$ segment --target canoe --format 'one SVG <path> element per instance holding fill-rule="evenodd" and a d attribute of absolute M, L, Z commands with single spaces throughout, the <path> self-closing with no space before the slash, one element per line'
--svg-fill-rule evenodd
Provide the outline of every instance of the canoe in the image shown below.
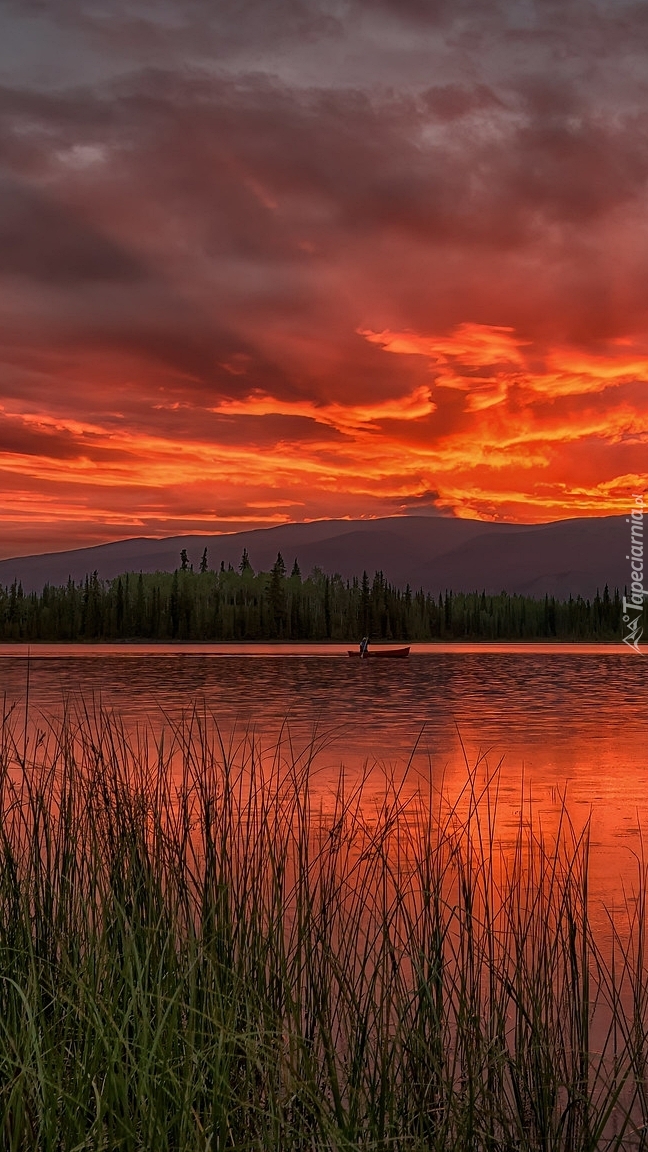
<path fill-rule="evenodd" d="M 410 646 L 399 648 L 382 648 L 368 649 L 365 653 L 363 658 L 405 658 L 409 656 L 410 652 Z M 361 653 L 357 650 L 348 650 L 348 656 L 359 658 Z"/>

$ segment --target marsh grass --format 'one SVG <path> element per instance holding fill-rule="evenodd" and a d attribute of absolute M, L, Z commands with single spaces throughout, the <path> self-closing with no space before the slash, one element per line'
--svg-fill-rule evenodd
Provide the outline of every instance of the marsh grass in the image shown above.
<path fill-rule="evenodd" d="M 79 707 L 28 738 L 16 713 L 3 716 L 0 744 L 0 1146 L 8 1152 L 106 1150 L 218 1152 L 225 1149 L 520 1150 L 640 1149 L 646 1147 L 648 991 L 645 966 L 645 871 L 639 863 L 637 889 L 599 939 L 588 919 L 588 827 L 574 829 L 564 804 L 554 835 L 542 836 L 525 806 L 513 844 L 503 849 L 497 835 L 497 775 L 467 769 L 465 789 L 452 802 L 430 786 L 406 800 L 402 780 L 386 777 L 382 800 L 368 803 L 366 776 L 351 788 L 343 775 L 326 811 L 312 790 L 314 746 L 298 755 L 285 732 L 273 754 L 261 754 L 253 734 L 225 745 L 211 716 L 195 712 L 158 739 L 125 729 L 116 715 Z"/>

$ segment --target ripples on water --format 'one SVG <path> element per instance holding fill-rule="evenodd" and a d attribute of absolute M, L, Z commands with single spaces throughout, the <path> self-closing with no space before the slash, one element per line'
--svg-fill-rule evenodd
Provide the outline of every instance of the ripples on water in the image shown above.
<path fill-rule="evenodd" d="M 593 806 L 593 886 L 609 896 L 610 875 L 631 877 L 634 851 L 639 845 L 638 822 L 648 830 L 648 714 L 644 659 L 618 650 L 599 652 L 440 651 L 392 662 L 360 662 L 334 656 L 272 655 L 214 657 L 202 654 L 111 655 L 96 649 L 86 654 L 30 658 L 30 712 L 35 723 L 39 712 L 58 715 L 66 699 L 93 697 L 120 714 L 127 724 L 148 723 L 157 732 L 169 720 L 175 722 L 195 704 L 213 714 L 225 736 L 252 727 L 266 748 L 274 743 L 286 719 L 296 748 L 305 748 L 315 730 L 327 740 L 319 759 L 315 785 L 324 798 L 334 788 L 342 762 L 351 779 L 360 773 L 365 762 L 375 765 L 367 793 L 369 800 L 381 790 L 381 763 L 399 775 L 416 747 L 406 789 L 427 788 L 430 774 L 456 796 L 466 778 L 466 758 L 473 765 L 483 755 L 476 779 L 483 782 L 499 763 L 499 797 L 502 835 L 512 834 L 519 818 L 522 781 L 538 815 L 550 826 L 565 788 L 574 820 L 582 823 Z M 0 687 L 11 701 L 24 701 L 27 662 L 23 653 L 0 659 Z"/>

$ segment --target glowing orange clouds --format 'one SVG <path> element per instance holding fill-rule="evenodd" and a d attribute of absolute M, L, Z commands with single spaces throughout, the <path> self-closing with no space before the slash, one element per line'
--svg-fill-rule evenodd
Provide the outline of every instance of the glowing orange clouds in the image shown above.
<path fill-rule="evenodd" d="M 429 387 L 422 386 L 403 396 L 367 404 L 315 403 L 311 401 L 283 401 L 260 392 L 254 392 L 243 400 L 223 402 L 209 411 L 222 415 L 299 416 L 332 426 L 340 431 L 360 430 L 364 428 L 379 428 L 381 421 L 391 420 L 400 421 L 413 421 L 431 415 L 437 407 L 432 401 Z"/>
<path fill-rule="evenodd" d="M 543 354 L 510 327 L 464 324 L 445 334 L 363 331 L 362 337 L 394 358 L 424 357 L 429 383 L 367 403 L 357 403 L 351 388 L 348 402 L 281 398 L 257 388 L 209 406 L 187 398 L 159 401 L 138 418 L 150 429 L 56 413 L 2 412 L 4 435 L 17 444 L 0 457 L 4 496 L 0 512 L 10 539 L 29 518 L 49 539 L 57 524 L 73 534 L 91 517 L 101 534 L 217 530 L 332 515 L 376 515 L 403 512 L 425 500 L 454 515 L 536 521 L 577 514 L 601 514 L 625 510 L 629 492 L 644 487 L 648 394 L 639 372 L 648 380 L 648 361 L 620 346 L 600 356 L 558 347 Z M 17 450 L 23 435 L 36 438 L 27 451 Z M 181 435 L 175 433 L 175 420 L 182 420 Z"/>
<path fill-rule="evenodd" d="M 520 351 L 525 342 L 516 339 L 511 327 L 469 323 L 461 323 L 452 334 L 444 336 L 432 336 L 406 332 L 397 333 L 386 331 L 379 333 L 361 329 L 359 333 L 372 343 L 380 344 L 387 352 L 409 355 L 422 355 L 430 357 L 435 363 L 442 364 L 457 360 L 467 367 L 480 367 L 496 363 L 523 364 L 523 358 Z"/>
<path fill-rule="evenodd" d="M 512 5 L 345 4 L 324 21 L 314 5 L 279 5 L 282 17 L 270 20 L 267 5 L 251 3 L 244 24 L 227 5 L 148 5 L 134 37 L 130 5 L 114 5 L 106 21 L 72 0 L 61 16 L 56 5 L 10 5 L 2 15 L 12 45 L 0 98 L 0 548 L 5 555 L 142 534 L 209 531 L 324 517 L 371 517 L 414 512 L 527 521 L 625 511 L 631 491 L 645 487 L 648 411 L 647 228 L 648 114 L 625 60 L 637 49 L 631 24 L 606 0 L 594 21 L 582 5 L 566 24 L 558 7 L 540 4 L 531 36 Z"/>

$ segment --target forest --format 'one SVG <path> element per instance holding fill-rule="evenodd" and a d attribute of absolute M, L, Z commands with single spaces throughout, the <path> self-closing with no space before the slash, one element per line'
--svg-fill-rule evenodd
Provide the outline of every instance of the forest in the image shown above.
<path fill-rule="evenodd" d="M 392 586 L 381 572 L 345 580 L 338 574 L 329 576 L 317 568 L 304 579 L 296 558 L 289 573 L 280 553 L 270 572 L 255 572 L 244 550 L 239 566 L 210 570 L 206 550 L 196 573 L 183 550 L 175 572 L 127 573 L 105 582 L 94 573 L 78 584 L 70 579 L 65 586 L 45 586 L 41 593 L 24 593 L 19 582 L 0 590 L 0 640 L 9 641 L 341 641 L 356 642 L 365 634 L 375 641 L 533 640 L 594 641 L 621 640 L 622 604 L 619 590 L 604 589 L 589 600 L 579 596 L 562 601 L 550 596 L 534 598 L 516 594 L 454 593 L 449 589 L 437 594 Z"/>

